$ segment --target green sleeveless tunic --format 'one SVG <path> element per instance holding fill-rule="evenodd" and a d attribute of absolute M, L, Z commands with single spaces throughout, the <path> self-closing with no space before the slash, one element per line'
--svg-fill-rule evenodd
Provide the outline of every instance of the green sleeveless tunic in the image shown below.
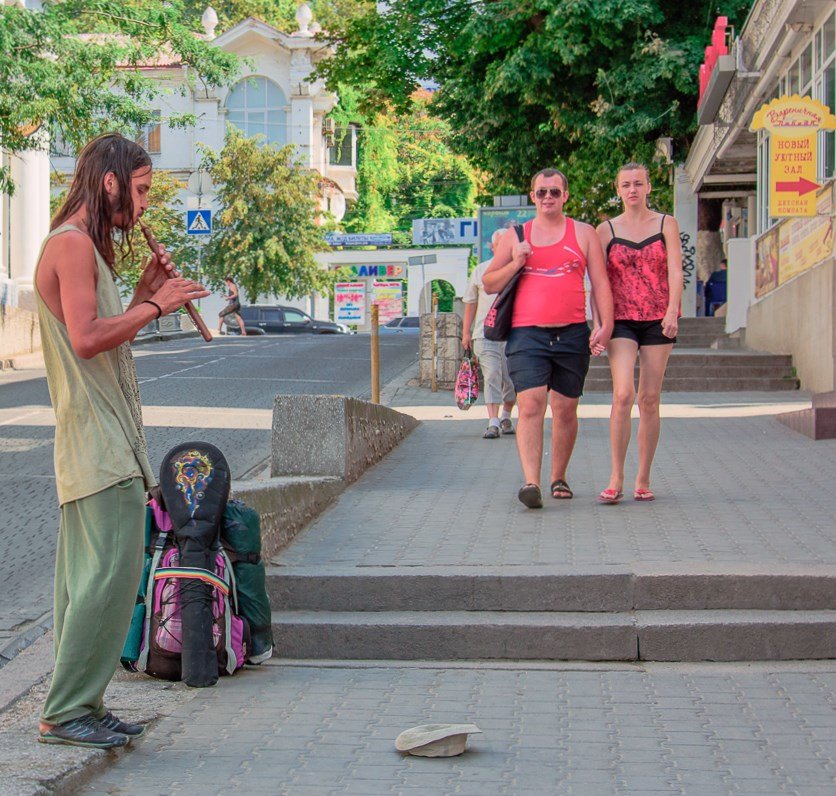
<path fill-rule="evenodd" d="M 37 271 L 43 251 L 43 246 L 34 277 L 43 352 L 50 395 L 56 416 L 54 455 L 57 489 L 60 505 L 92 495 L 131 477 L 142 476 L 148 489 L 156 483 L 149 460 L 142 422 L 140 395 L 129 341 L 89 359 L 81 359 L 72 348 L 66 326 L 54 316 L 44 302 L 37 289 Z M 98 269 L 97 290 L 97 312 L 99 317 L 112 317 L 123 313 L 122 303 L 111 270 L 99 252 L 93 248 Z M 82 231 L 73 225 L 65 224 L 50 233 L 46 240 L 70 230 Z"/>

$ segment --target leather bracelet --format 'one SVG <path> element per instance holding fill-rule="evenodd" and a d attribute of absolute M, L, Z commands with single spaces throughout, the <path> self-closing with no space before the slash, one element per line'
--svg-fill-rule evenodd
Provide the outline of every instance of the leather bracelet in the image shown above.
<path fill-rule="evenodd" d="M 163 315 L 162 309 L 157 303 L 151 300 L 146 300 L 141 303 L 146 303 L 151 305 L 156 308 L 157 312 L 156 320 L 158 319 Z"/>

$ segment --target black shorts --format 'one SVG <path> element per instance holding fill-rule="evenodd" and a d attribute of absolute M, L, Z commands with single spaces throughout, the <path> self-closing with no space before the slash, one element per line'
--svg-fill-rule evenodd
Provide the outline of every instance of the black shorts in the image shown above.
<path fill-rule="evenodd" d="M 578 398 L 582 395 L 584 382 L 589 368 L 590 358 L 589 345 L 590 329 L 585 322 L 559 327 L 516 327 L 511 330 L 505 349 L 510 377 L 517 393 L 527 389 L 545 386 L 554 391 L 569 398 Z"/>
<path fill-rule="evenodd" d="M 219 313 L 219 317 L 223 318 L 231 314 L 236 314 L 240 311 L 241 307 L 240 302 L 236 300 L 231 302 Z"/>
<path fill-rule="evenodd" d="M 662 319 L 649 321 L 615 320 L 611 339 L 623 338 L 633 340 L 640 348 L 644 346 L 672 344 L 676 342 L 676 337 L 671 338 L 664 335 L 662 329 Z"/>

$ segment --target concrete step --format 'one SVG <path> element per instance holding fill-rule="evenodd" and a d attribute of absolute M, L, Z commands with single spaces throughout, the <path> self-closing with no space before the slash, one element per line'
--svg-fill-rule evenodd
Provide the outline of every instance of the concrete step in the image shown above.
<path fill-rule="evenodd" d="M 779 391 L 798 390 L 800 385 L 798 379 L 764 378 L 754 378 L 750 379 L 742 378 L 672 378 L 666 376 L 663 387 L 663 392 L 706 392 L 763 391 Z M 605 392 L 613 390 L 611 380 L 607 378 L 588 378 L 585 383 L 584 392 Z"/>
<path fill-rule="evenodd" d="M 267 586 L 273 610 L 374 611 L 418 611 L 613 612 L 666 609 L 679 610 L 751 609 L 770 610 L 836 610 L 836 568 L 795 569 L 767 572 L 740 568 L 697 571 L 669 568 L 665 571 L 635 571 L 620 567 L 601 567 L 578 573 L 577 568 L 549 567 L 480 568 L 475 572 L 459 567 L 392 568 L 388 567 L 334 568 L 270 567 L 267 571 Z"/>
<path fill-rule="evenodd" d="M 352 568 L 270 567 L 267 580 L 272 606 L 276 656 L 290 658 L 437 660 L 505 659 L 564 660 L 752 660 L 836 657 L 836 567 L 790 568 L 770 573 L 751 567 L 717 568 L 695 571 L 671 565 L 666 571 L 632 570 L 612 565 L 581 572 L 565 567 L 480 568 L 475 572 L 454 567 L 408 568 L 374 567 Z"/>
<path fill-rule="evenodd" d="M 675 361 L 669 361 L 666 373 L 666 378 L 676 377 L 681 378 L 764 378 L 793 378 L 792 369 L 788 367 L 767 365 L 740 365 L 724 363 L 708 364 L 704 365 L 680 363 Z M 588 378 L 605 378 L 609 376 L 610 370 L 608 363 L 595 362 L 590 364 Z M 639 370 L 638 365 L 634 372 L 638 376 Z"/>
<path fill-rule="evenodd" d="M 718 351 L 706 349 L 682 351 L 675 348 L 670 356 L 668 367 L 672 367 L 676 365 L 688 365 L 711 366 L 717 365 L 738 366 L 771 366 L 788 368 L 792 366 L 792 355 L 773 354 L 747 351 Z M 608 366 L 608 359 L 605 355 L 592 360 L 592 366 Z"/>
<path fill-rule="evenodd" d="M 824 659 L 836 657 L 836 611 L 662 611 L 610 613 L 540 612 L 406 611 L 391 612 L 305 611 L 276 612 L 273 616 L 275 655 L 282 658 L 396 660 L 482 660 L 687 661 L 716 660 L 730 661 Z"/>

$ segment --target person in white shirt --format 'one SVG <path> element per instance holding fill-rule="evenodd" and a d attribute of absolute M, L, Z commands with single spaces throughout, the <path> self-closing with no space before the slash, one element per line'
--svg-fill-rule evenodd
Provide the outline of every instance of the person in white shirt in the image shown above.
<path fill-rule="evenodd" d="M 465 307 L 462 340 L 464 348 L 472 347 L 481 367 L 484 385 L 484 397 L 488 414 L 488 426 L 482 437 L 486 439 L 498 439 L 500 434 L 511 435 L 515 433 L 510 415 L 516 400 L 516 395 L 509 375 L 505 353 L 505 342 L 495 342 L 484 338 L 484 320 L 496 296 L 487 294 L 482 283 L 482 276 L 493 260 L 487 260 L 476 266 L 471 275 L 463 300 Z M 492 253 L 497 242 L 507 230 L 501 229 L 493 233 L 490 246 Z M 500 403 L 502 408 L 500 417 Z"/>

